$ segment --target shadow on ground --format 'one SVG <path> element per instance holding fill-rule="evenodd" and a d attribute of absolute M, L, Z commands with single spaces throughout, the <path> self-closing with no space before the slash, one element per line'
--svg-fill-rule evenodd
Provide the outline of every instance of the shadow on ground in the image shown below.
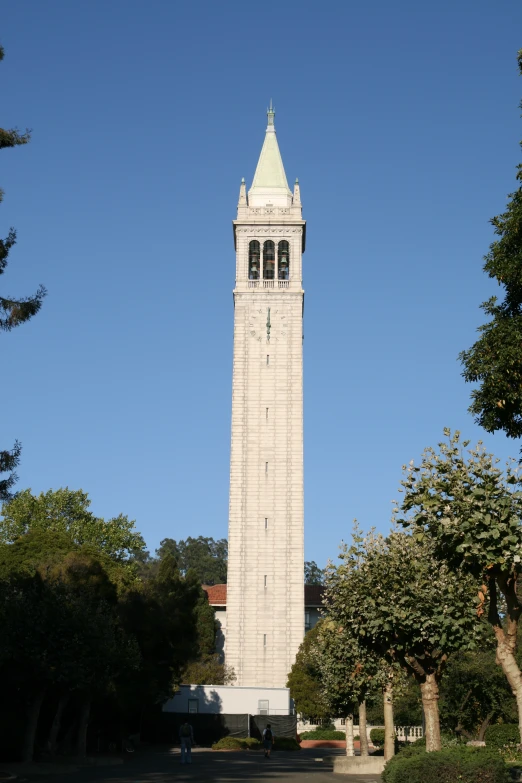
<path fill-rule="evenodd" d="M 332 768 L 333 755 L 342 755 L 343 751 L 302 750 L 298 752 L 274 752 L 271 758 L 266 760 L 261 752 L 193 752 L 192 765 L 181 765 L 179 751 L 149 752 L 137 754 L 121 766 L 107 767 L 88 767 L 53 775 L 37 774 L 32 770 L 30 775 L 20 777 L 32 782 L 51 783 L 175 783 L 236 783 L 240 781 L 254 781 L 258 783 L 277 781 L 284 783 L 301 783 L 306 780 L 312 783 L 323 783 L 346 780 L 350 783 L 380 783 L 380 776 L 349 776 L 334 775 Z"/>

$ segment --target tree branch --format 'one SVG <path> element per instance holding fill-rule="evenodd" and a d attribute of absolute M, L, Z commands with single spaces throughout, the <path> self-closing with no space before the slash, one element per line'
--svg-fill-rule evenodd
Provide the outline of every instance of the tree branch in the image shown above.
<path fill-rule="evenodd" d="M 426 677 L 426 672 L 419 662 L 411 656 L 404 656 L 405 661 L 410 667 L 413 671 L 415 676 L 421 678 Z"/>

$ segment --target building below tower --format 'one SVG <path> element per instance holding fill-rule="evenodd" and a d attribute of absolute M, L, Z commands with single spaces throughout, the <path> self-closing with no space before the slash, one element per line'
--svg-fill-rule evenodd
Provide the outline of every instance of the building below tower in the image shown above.
<path fill-rule="evenodd" d="M 206 593 L 210 605 L 214 607 L 216 620 L 218 627 L 216 637 L 216 650 L 220 656 L 221 660 L 226 662 L 227 609 L 227 584 L 219 584 L 210 586 L 204 585 L 203 588 Z M 320 618 L 321 610 L 323 606 L 323 601 L 324 587 L 317 585 L 304 585 L 304 633 L 314 627 Z"/>

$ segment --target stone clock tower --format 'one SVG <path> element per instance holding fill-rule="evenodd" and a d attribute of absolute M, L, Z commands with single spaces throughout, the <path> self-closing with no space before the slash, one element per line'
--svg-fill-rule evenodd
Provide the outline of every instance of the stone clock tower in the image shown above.
<path fill-rule="evenodd" d="M 241 182 L 237 218 L 233 223 L 236 255 L 236 280 L 234 292 L 234 338 L 227 606 L 226 662 L 235 669 L 237 686 L 284 687 L 304 632 L 303 412 L 303 365 L 302 360 L 304 292 L 302 286 L 302 254 L 305 248 L 305 228 L 297 179 L 292 194 L 287 181 L 274 127 L 275 111 L 268 109 L 268 127 L 252 185 L 247 194 L 245 182 Z"/>

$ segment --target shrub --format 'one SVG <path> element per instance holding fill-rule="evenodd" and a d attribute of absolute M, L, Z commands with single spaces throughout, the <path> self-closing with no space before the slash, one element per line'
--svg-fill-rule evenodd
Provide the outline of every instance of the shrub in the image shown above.
<path fill-rule="evenodd" d="M 261 741 L 253 737 L 243 738 L 239 738 L 227 736 L 222 738 L 211 746 L 213 750 L 227 750 L 234 749 L 232 750 L 249 749 L 257 749 L 261 748 Z"/>
<path fill-rule="evenodd" d="M 376 747 L 380 747 L 384 746 L 385 734 L 385 730 L 381 728 L 373 728 L 370 732 L 370 737 L 372 744 Z"/>
<path fill-rule="evenodd" d="M 489 727 L 486 731 L 485 736 L 486 745 L 497 748 L 501 748 L 506 745 L 511 744 L 516 744 L 520 742 L 520 735 L 518 725 L 512 724 L 498 724 Z"/>
<path fill-rule="evenodd" d="M 217 742 L 212 745 L 213 750 L 231 749 L 238 750 L 242 749 L 247 746 L 244 745 L 244 740 L 232 737 L 227 736 L 222 738 Z"/>
<path fill-rule="evenodd" d="M 302 733 L 300 736 L 302 740 L 306 739 L 315 740 L 345 740 L 345 733 L 342 731 L 340 731 L 329 729 L 318 728 L 318 729 Z"/>
<path fill-rule="evenodd" d="M 297 741 L 293 738 L 281 737 L 276 736 L 274 744 L 274 750 L 282 750 L 295 751 L 300 750 L 300 746 Z"/>
<path fill-rule="evenodd" d="M 420 747 L 403 750 L 391 759 L 387 764 L 382 775 L 382 783 L 456 783 L 505 783 L 509 780 L 508 768 L 502 759 L 483 748 L 463 747 L 457 747 L 436 752 L 427 753 Z"/>
<path fill-rule="evenodd" d="M 466 740 L 463 739 L 450 732 L 446 731 L 441 731 L 441 748 L 445 749 L 466 744 Z M 426 748 L 426 735 L 417 739 L 411 745 Z"/>

